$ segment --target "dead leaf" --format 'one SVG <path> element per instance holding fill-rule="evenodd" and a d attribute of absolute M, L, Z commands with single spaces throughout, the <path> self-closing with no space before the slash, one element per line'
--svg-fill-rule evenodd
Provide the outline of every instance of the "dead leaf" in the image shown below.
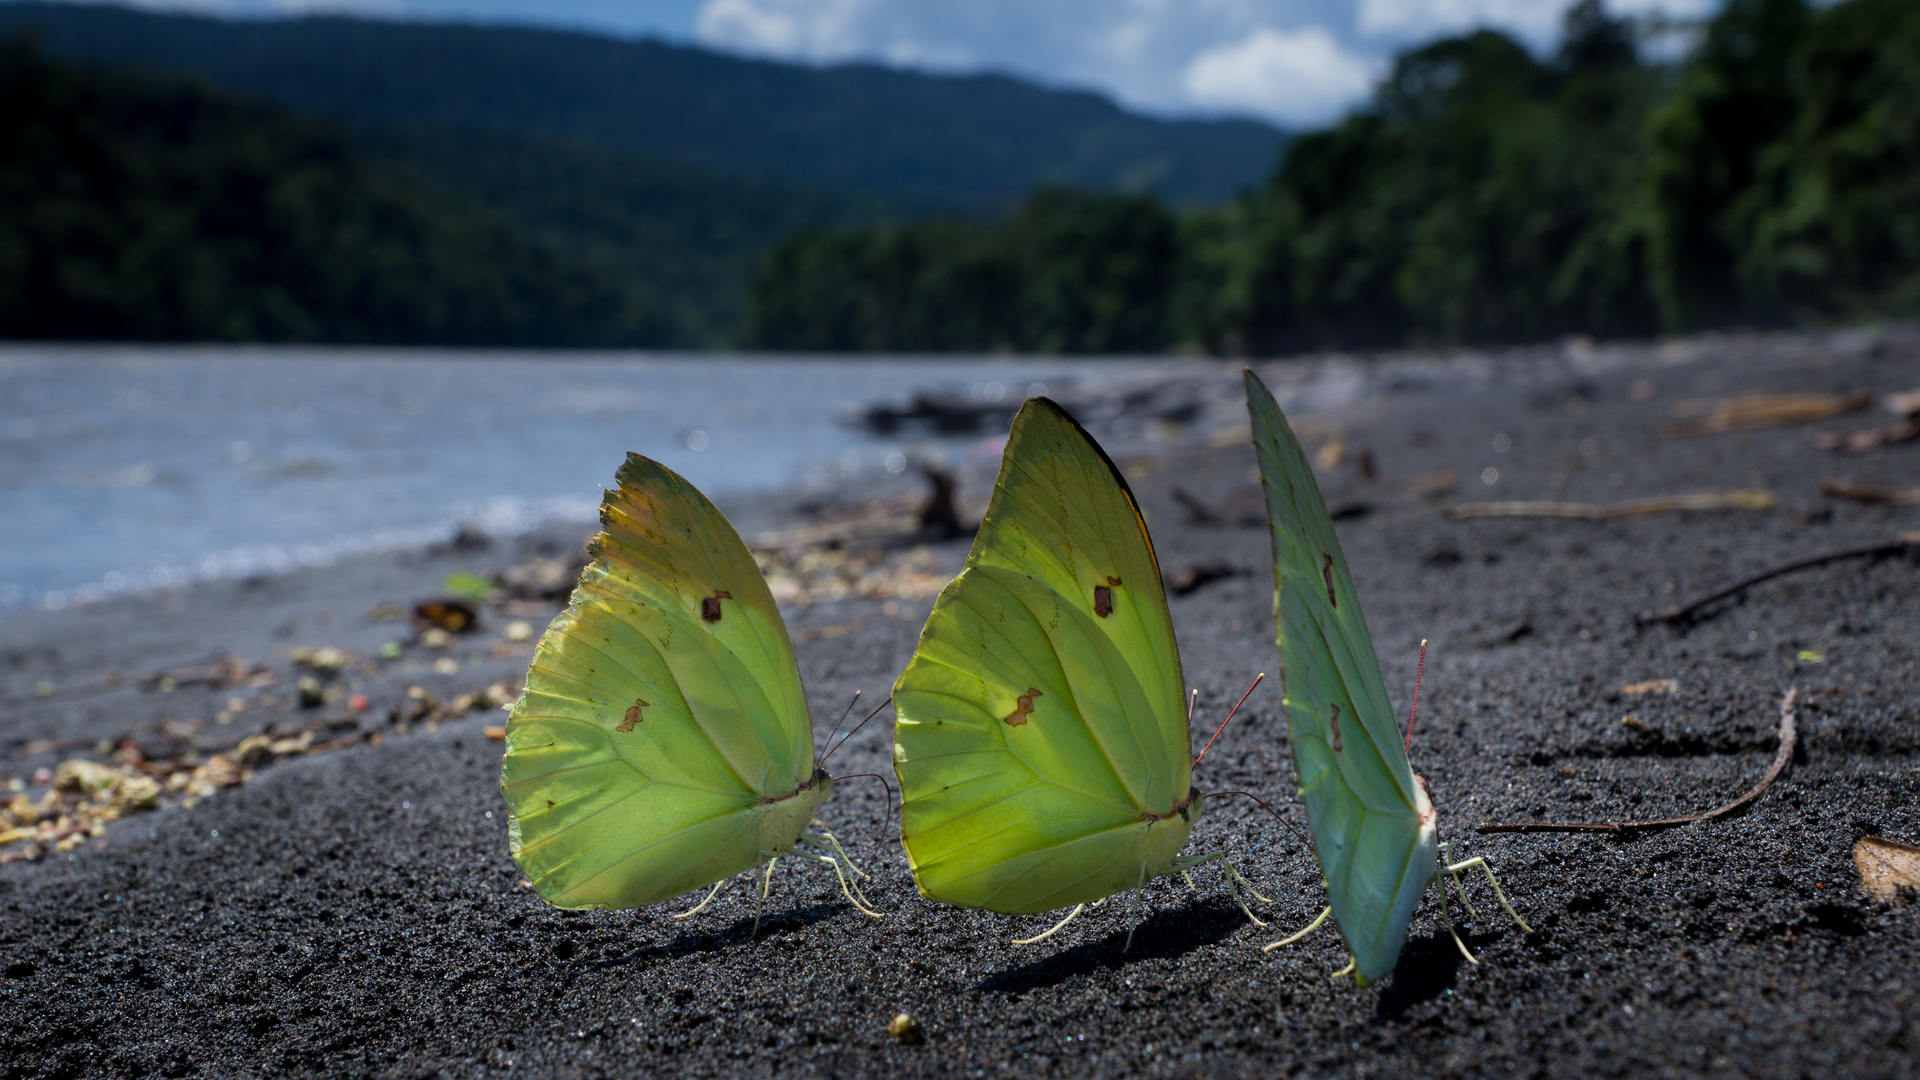
<path fill-rule="evenodd" d="M 1920 848 L 1873 836 L 1863 836 L 1854 844 L 1853 853 L 1863 890 L 1875 901 L 1892 904 L 1920 892 Z"/>
<path fill-rule="evenodd" d="M 1696 401 L 1680 402 L 1674 409 L 1676 420 L 1662 427 L 1662 434 L 1670 438 L 1719 433 L 1821 420 L 1866 409 L 1873 403 L 1873 394 L 1863 392 L 1842 395 L 1796 394 L 1749 395 L 1708 403 Z"/>

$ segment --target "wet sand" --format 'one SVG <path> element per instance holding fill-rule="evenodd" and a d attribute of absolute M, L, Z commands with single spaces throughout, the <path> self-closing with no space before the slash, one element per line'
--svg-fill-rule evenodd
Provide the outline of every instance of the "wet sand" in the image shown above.
<path fill-rule="evenodd" d="M 429 649 L 383 607 L 436 594 L 444 577 L 566 555 L 580 537 L 563 531 L 0 618 L 0 779 L 134 744 L 148 759 L 196 761 L 312 731 L 319 754 L 254 750 L 250 779 L 184 806 L 178 792 L 42 859 L 0 865 L 0 1075 L 12 1076 L 375 1075 L 1567 1075 L 1910 1076 L 1920 1072 L 1920 904 L 1874 906 L 1860 891 L 1849 849 L 1865 833 L 1920 844 L 1920 567 L 1901 557 L 1842 561 L 1759 585 L 1689 628 L 1637 627 L 1634 619 L 1783 560 L 1920 531 L 1920 509 L 1823 498 L 1822 479 L 1920 488 L 1920 441 L 1852 457 L 1817 450 L 1808 432 L 1886 425 L 1886 412 L 1682 439 L 1660 436 L 1677 402 L 1755 392 L 1879 393 L 1920 387 L 1920 338 L 1732 338 L 1622 353 L 1601 368 L 1519 364 L 1472 383 L 1412 378 L 1301 424 L 1311 450 L 1342 440 L 1322 474 L 1397 708 L 1405 715 L 1420 638 L 1431 639 L 1413 760 L 1430 782 L 1452 856 L 1485 855 L 1536 932 L 1521 933 L 1475 881 L 1465 961 L 1424 902 L 1396 973 L 1367 990 L 1327 977 L 1347 959 L 1330 928 L 1275 954 L 1259 947 L 1307 923 L 1324 902 L 1312 853 L 1246 800 L 1213 800 L 1188 850 L 1224 849 L 1272 902 L 1251 927 L 1212 868 L 1148 886 L 1130 951 L 1128 904 L 1108 901 L 1039 946 L 1009 945 L 1050 921 L 944 908 L 915 894 L 879 783 L 847 779 L 821 815 L 872 877 L 879 922 L 849 907 L 826 867 L 783 862 L 758 939 L 744 882 L 684 923 L 669 911 L 561 913 L 524 888 L 506 849 L 495 709 L 422 715 L 416 685 L 441 704 L 522 675 L 531 644 L 509 640 L 510 623 L 540 627 L 556 606 L 484 609 L 480 631 Z M 1257 672 L 1275 672 L 1269 553 L 1243 443 L 1122 461 L 1148 512 L 1164 570 L 1228 572 L 1172 602 L 1188 682 L 1201 690 L 1195 727 L 1209 730 Z M 926 581 L 958 568 L 965 540 L 872 568 L 869 595 L 785 605 L 818 730 L 824 733 L 854 690 L 883 699 L 932 604 Z M 1253 790 L 1303 826 L 1276 679 L 1268 679 L 1195 774 L 1202 790 Z M 1649 819 L 1705 810 L 1749 788 L 1774 756 L 1781 693 L 1798 687 L 1800 750 L 1787 774 L 1743 816 L 1632 837 L 1475 835 L 1484 821 Z M 1769 490 L 1775 508 L 1595 521 L 1445 517 L 1446 504 L 1504 498 L 1615 501 L 1703 490 Z M 293 650 L 326 645 L 354 658 L 301 707 Z M 835 773 L 890 772 L 886 713 L 834 760 Z M 795 506 L 772 500 L 740 508 L 748 532 L 810 523 Z M 241 686 L 195 682 L 196 664 L 220 655 L 247 662 Z M 925 1041 L 897 1043 L 886 1025 L 901 1010 L 918 1018 Z M 1438 499 L 1414 489 L 1449 467 L 1459 482 Z M 1173 489 L 1214 510 L 1219 524 L 1196 523 Z M 1669 678 L 1672 693 L 1624 688 Z"/>

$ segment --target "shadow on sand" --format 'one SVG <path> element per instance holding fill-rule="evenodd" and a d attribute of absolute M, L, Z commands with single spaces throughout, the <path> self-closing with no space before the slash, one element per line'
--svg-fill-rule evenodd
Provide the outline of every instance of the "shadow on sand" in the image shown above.
<path fill-rule="evenodd" d="M 1130 949 L 1125 950 L 1127 930 L 1115 930 L 1096 940 L 1076 945 L 1020 966 L 988 976 L 972 988 L 978 991 L 1017 994 L 1054 986 L 1070 978 L 1104 969 L 1115 969 L 1140 960 L 1178 957 L 1202 946 L 1221 941 L 1247 922 L 1243 913 L 1229 901 L 1210 900 L 1154 914 L 1140 922 Z"/>

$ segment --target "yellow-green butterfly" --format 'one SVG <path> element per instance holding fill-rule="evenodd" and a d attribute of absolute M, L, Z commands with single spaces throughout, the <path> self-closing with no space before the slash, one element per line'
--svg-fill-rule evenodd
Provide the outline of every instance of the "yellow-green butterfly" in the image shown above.
<path fill-rule="evenodd" d="M 1282 682 L 1292 750 L 1331 904 L 1312 925 L 1268 949 L 1298 941 L 1332 913 L 1354 959 L 1351 969 L 1363 986 L 1395 968 L 1414 908 L 1440 868 L 1434 813 L 1423 778 L 1414 775 L 1387 697 L 1373 644 L 1342 551 L 1306 455 L 1265 385 L 1250 369 L 1245 376 L 1254 440 L 1267 505 L 1275 565 L 1275 613 Z M 1475 866 L 1485 870 L 1503 906 L 1527 930 L 1481 858 L 1444 867 L 1450 875 Z"/>
<path fill-rule="evenodd" d="M 992 499 L 962 573 L 942 591 L 892 695 L 896 710 L 895 767 L 902 786 L 902 838 L 919 890 L 932 900 L 1012 914 L 1074 908 L 1038 941 L 1063 926 L 1088 903 L 1222 856 L 1178 856 L 1203 806 L 1191 783 L 1190 742 L 1180 663 L 1157 560 L 1140 511 L 1117 468 L 1084 430 L 1056 403 L 1037 397 L 1026 402 L 1013 423 Z M 1237 900 L 1244 883 L 1229 865 L 1228 880 Z"/>
<path fill-rule="evenodd" d="M 831 835 L 805 831 L 834 784 L 814 758 L 810 718 L 789 636 L 760 570 L 732 525 L 704 495 L 666 466 L 630 453 L 601 507 L 602 530 L 568 607 L 544 633 L 529 668 L 526 693 L 511 711 L 502 770 L 511 852 L 539 895 L 561 908 L 629 908 L 659 902 L 713 883 L 701 910 L 733 874 L 765 864 L 758 900 L 764 902 L 775 859 L 786 852 L 833 865 L 855 907 L 877 917 L 841 870 L 855 870 Z"/>

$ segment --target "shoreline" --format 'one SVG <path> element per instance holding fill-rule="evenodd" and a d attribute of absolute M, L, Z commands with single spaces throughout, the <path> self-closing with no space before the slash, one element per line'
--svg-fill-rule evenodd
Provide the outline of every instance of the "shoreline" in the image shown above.
<path fill-rule="evenodd" d="M 15 1020 L 0 1033 L 0 1055 L 22 1075 L 283 1072 L 765 1075 L 770 1072 L 1162 1076 L 1384 1071 L 1907 1075 L 1920 1020 L 1920 904 L 1880 906 L 1858 891 L 1850 849 L 1861 834 L 1920 842 L 1920 570 L 1901 557 L 1817 567 L 1755 587 L 1683 631 L 1634 619 L 1782 561 L 1920 530 L 1920 509 L 1823 495 L 1829 477 L 1901 489 L 1920 486 L 1920 440 L 1852 456 L 1817 449 L 1809 433 L 1886 425 L 1878 406 L 1820 421 L 1670 437 L 1676 405 L 1756 393 L 1872 394 L 1920 388 L 1920 343 L 1890 335 L 1878 350 L 1759 338 L 1662 365 L 1652 353 L 1589 372 L 1571 366 L 1399 386 L 1300 417 L 1367 613 L 1391 698 L 1405 712 L 1420 638 L 1431 639 L 1414 752 L 1456 856 L 1486 855 L 1536 934 L 1523 936 L 1499 911 L 1469 924 L 1470 965 L 1423 905 L 1397 973 L 1366 991 L 1326 980 L 1345 960 L 1330 932 L 1270 955 L 1258 947 L 1310 921 L 1322 902 L 1314 857 L 1263 814 L 1224 800 L 1196 827 L 1196 850 L 1229 849 L 1265 896 L 1269 931 L 1249 926 L 1214 877 L 1149 886 L 1133 951 L 1126 904 L 1104 905 L 1040 947 L 1005 945 L 1052 922 L 942 907 L 917 898 L 880 784 L 847 784 L 820 813 L 867 872 L 885 921 L 854 914 L 829 876 L 783 869 L 758 939 L 743 886 L 684 924 L 667 911 L 560 913 L 523 889 L 506 849 L 490 701 L 444 716 L 435 710 L 517 678 L 553 600 L 514 598 L 481 611 L 481 630 L 438 645 L 412 638 L 404 610 L 461 571 L 481 576 L 568 556 L 577 532 L 374 557 L 253 581 L 226 581 L 62 611 L 0 614 L 0 781 L 79 757 L 108 764 L 130 742 L 146 761 L 253 757 L 253 776 L 193 805 L 176 792 L 62 851 L 0 867 L 0 999 Z M 878 702 L 905 663 L 940 581 L 959 568 L 968 541 L 878 543 L 910 514 L 917 485 L 888 498 L 720 500 L 748 536 L 787 530 L 767 554 L 819 732 L 857 689 Z M 1256 672 L 1274 673 L 1270 568 L 1244 444 L 1212 434 L 1161 448 L 1120 428 L 1112 445 L 1145 509 L 1167 578 L 1188 682 L 1201 691 L 1194 727 L 1211 729 Z M 1801 689 L 1800 750 L 1789 772 L 1741 816 L 1634 839 L 1474 835 L 1484 821 L 1659 819 L 1703 810 L 1749 788 L 1774 755 L 1779 692 Z M 1279 685 L 1259 689 L 1205 760 L 1202 786 L 1256 791 L 1299 819 Z M 1606 520 L 1447 516 L 1448 503 L 1556 500 L 1600 504 L 1744 488 L 1767 491 L 1770 505 Z M 888 772 L 890 732 L 877 720 L 835 760 L 847 772 Z M 897 1044 L 885 1025 L 900 1010 L 922 1023 L 926 1043 Z M 963 515 L 984 502 L 985 463 L 961 475 Z M 187 668 L 225 655 L 247 665 L 194 682 Z M 115 670 L 123 683 L 93 696 L 60 697 L 60 687 L 101 684 Z M 314 679 L 319 703 L 302 707 L 300 678 Z"/>

